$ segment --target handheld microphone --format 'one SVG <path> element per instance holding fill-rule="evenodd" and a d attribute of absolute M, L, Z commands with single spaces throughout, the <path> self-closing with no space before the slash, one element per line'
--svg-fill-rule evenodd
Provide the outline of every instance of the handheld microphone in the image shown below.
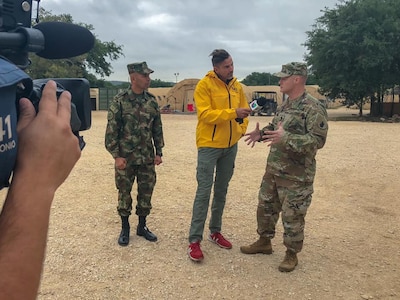
<path fill-rule="evenodd" d="M 261 110 L 263 106 L 267 103 L 267 99 L 263 97 L 258 98 L 260 99 L 256 99 L 252 101 L 249 105 L 252 111 L 257 111 Z"/>
<path fill-rule="evenodd" d="M 94 35 L 86 28 L 72 23 L 54 22 L 40 22 L 32 28 L 39 30 L 44 35 L 44 49 L 36 53 L 40 57 L 48 59 L 59 59 L 77 56 L 85 53 L 89 51 L 93 48 L 95 40 Z"/>

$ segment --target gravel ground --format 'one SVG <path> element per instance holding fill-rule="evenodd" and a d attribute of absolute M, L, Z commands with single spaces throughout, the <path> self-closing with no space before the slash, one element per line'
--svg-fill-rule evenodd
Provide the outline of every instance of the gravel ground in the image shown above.
<path fill-rule="evenodd" d="M 238 248 L 256 240 L 256 216 L 257 194 L 269 147 L 259 143 L 252 149 L 240 140 L 235 173 L 230 185 L 223 223 L 223 233 L 233 244 L 233 250 L 221 249 L 206 240 L 202 244 L 205 257 L 203 263 L 194 263 L 187 258 L 187 238 L 196 183 L 195 177 L 196 157 L 195 137 L 196 115 L 163 115 L 166 146 L 164 150 L 163 164 L 157 167 L 158 180 L 153 197 L 153 210 L 148 219 L 148 226 L 158 237 L 158 243 L 149 242 L 131 232 L 131 244 L 125 248 L 117 245 L 120 223 L 116 212 L 117 194 L 114 183 L 113 160 L 104 147 L 104 132 L 106 124 L 106 111 L 93 112 L 92 128 L 83 134 L 87 142 L 81 158 L 67 180 L 57 193 L 52 208 L 46 260 L 38 299 L 283 299 L 346 299 L 400 299 L 400 250 L 397 236 L 400 232 L 399 191 L 398 179 L 400 162 L 398 134 L 400 130 L 400 124 L 357 122 L 330 122 L 327 145 L 317 155 L 317 172 L 313 202 L 307 216 L 305 246 L 299 257 L 299 264 L 294 272 L 282 273 L 276 270 L 286 251 L 282 244 L 282 228 L 279 222 L 276 237 L 273 241 L 274 253 L 270 255 L 243 255 Z M 265 125 L 271 117 L 251 117 L 249 129 L 253 129 L 257 121 Z M 131 223 L 134 230 L 137 221 L 136 216 L 131 216 Z M 1 191 L 0 196 L 4 197 L 5 191 Z"/>

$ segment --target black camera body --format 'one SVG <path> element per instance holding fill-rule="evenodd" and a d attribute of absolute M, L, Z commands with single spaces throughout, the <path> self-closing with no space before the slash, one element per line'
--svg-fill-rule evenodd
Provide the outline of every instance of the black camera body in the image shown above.
<path fill-rule="evenodd" d="M 19 26 L 25 27 L 27 28 L 31 27 L 32 0 L 2 0 L 1 6 L 2 10 L 1 17 L 1 28 L 5 31 L 13 30 Z"/>
<path fill-rule="evenodd" d="M 31 79 L 23 70 L 29 66 L 29 52 L 33 52 L 44 58 L 66 58 L 82 54 L 89 51 L 93 47 L 94 41 L 93 35 L 86 29 L 77 25 L 58 22 L 54 22 L 31 28 L 32 0 L 0 0 L 0 127 L 0 189 L 7 186 L 15 164 L 18 142 L 16 130 L 18 115 L 18 102 L 21 97 L 28 97 L 37 110 L 44 86 L 49 79 L 54 80 L 57 84 L 57 97 L 66 89 L 71 93 L 71 129 L 79 140 L 80 148 L 84 149 L 85 143 L 79 132 L 89 129 L 91 125 L 91 113 L 90 86 L 88 80 L 81 78 L 61 78 Z M 65 50 L 65 44 L 71 44 L 75 40 L 78 47 Z M 64 34 L 68 39 L 56 47 L 57 41 Z M 80 39 L 84 40 L 85 44 L 79 48 Z M 35 0 L 37 4 L 37 13 L 39 10 L 39 0 Z"/>
<path fill-rule="evenodd" d="M 8 59 L 22 69 L 25 69 L 29 64 L 28 52 L 41 52 L 44 48 L 44 36 L 37 30 L 31 28 L 32 0 L 0 0 L 0 55 Z"/>
<path fill-rule="evenodd" d="M 50 79 L 57 83 L 57 89 L 56 93 L 58 98 L 65 89 L 71 93 L 71 118 L 70 122 L 73 133 L 78 137 L 81 150 L 85 147 L 85 143 L 83 139 L 79 134 L 79 131 L 88 130 L 91 126 L 91 111 L 90 90 L 90 86 L 88 80 L 84 78 L 48 78 L 44 79 L 37 79 L 33 80 L 33 89 L 27 97 L 33 104 L 37 112 L 38 111 L 38 107 L 42 94 L 43 89 L 45 85 Z M 24 96 L 17 93 L 17 100 Z"/>

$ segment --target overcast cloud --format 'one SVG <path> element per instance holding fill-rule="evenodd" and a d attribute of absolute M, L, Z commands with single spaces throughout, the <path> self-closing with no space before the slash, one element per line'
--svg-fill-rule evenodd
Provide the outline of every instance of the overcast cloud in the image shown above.
<path fill-rule="evenodd" d="M 112 62 L 113 74 L 105 80 L 128 80 L 126 65 L 132 62 L 147 61 L 149 67 L 156 71 L 150 77 L 173 82 L 177 79 L 173 73 L 179 73 L 178 81 L 187 78 L 202 78 L 208 70 L 212 69 L 209 55 L 214 49 L 221 48 L 226 49 L 233 57 L 235 68 L 235 76 L 241 80 L 253 72 L 278 72 L 282 64 L 292 61 L 302 61 L 307 48 L 302 45 L 307 37 L 305 32 L 311 30 L 316 19 L 322 15 L 321 9 L 334 7 L 338 0 L 282 0 L 278 1 L 266 0 L 140 0 L 41 0 L 40 6 L 55 15 L 70 14 L 75 23 L 81 22 L 95 26 L 94 34 L 102 41 L 112 41 L 123 46 L 124 57 Z"/>

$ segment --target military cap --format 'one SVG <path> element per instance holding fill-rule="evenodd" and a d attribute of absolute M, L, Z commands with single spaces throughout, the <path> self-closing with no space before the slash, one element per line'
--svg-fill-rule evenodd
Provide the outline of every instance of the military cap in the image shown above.
<path fill-rule="evenodd" d="M 275 76 L 278 77 L 287 77 L 293 75 L 307 76 L 307 66 L 305 63 L 299 62 L 292 62 L 281 66 L 283 67 L 282 68 L 282 70 L 280 72 L 272 74 Z"/>
<path fill-rule="evenodd" d="M 132 63 L 127 65 L 128 71 L 130 73 L 134 73 L 134 72 L 142 74 L 149 74 L 154 72 L 152 69 L 148 68 L 147 63 L 145 62 L 140 62 L 136 63 Z"/>

